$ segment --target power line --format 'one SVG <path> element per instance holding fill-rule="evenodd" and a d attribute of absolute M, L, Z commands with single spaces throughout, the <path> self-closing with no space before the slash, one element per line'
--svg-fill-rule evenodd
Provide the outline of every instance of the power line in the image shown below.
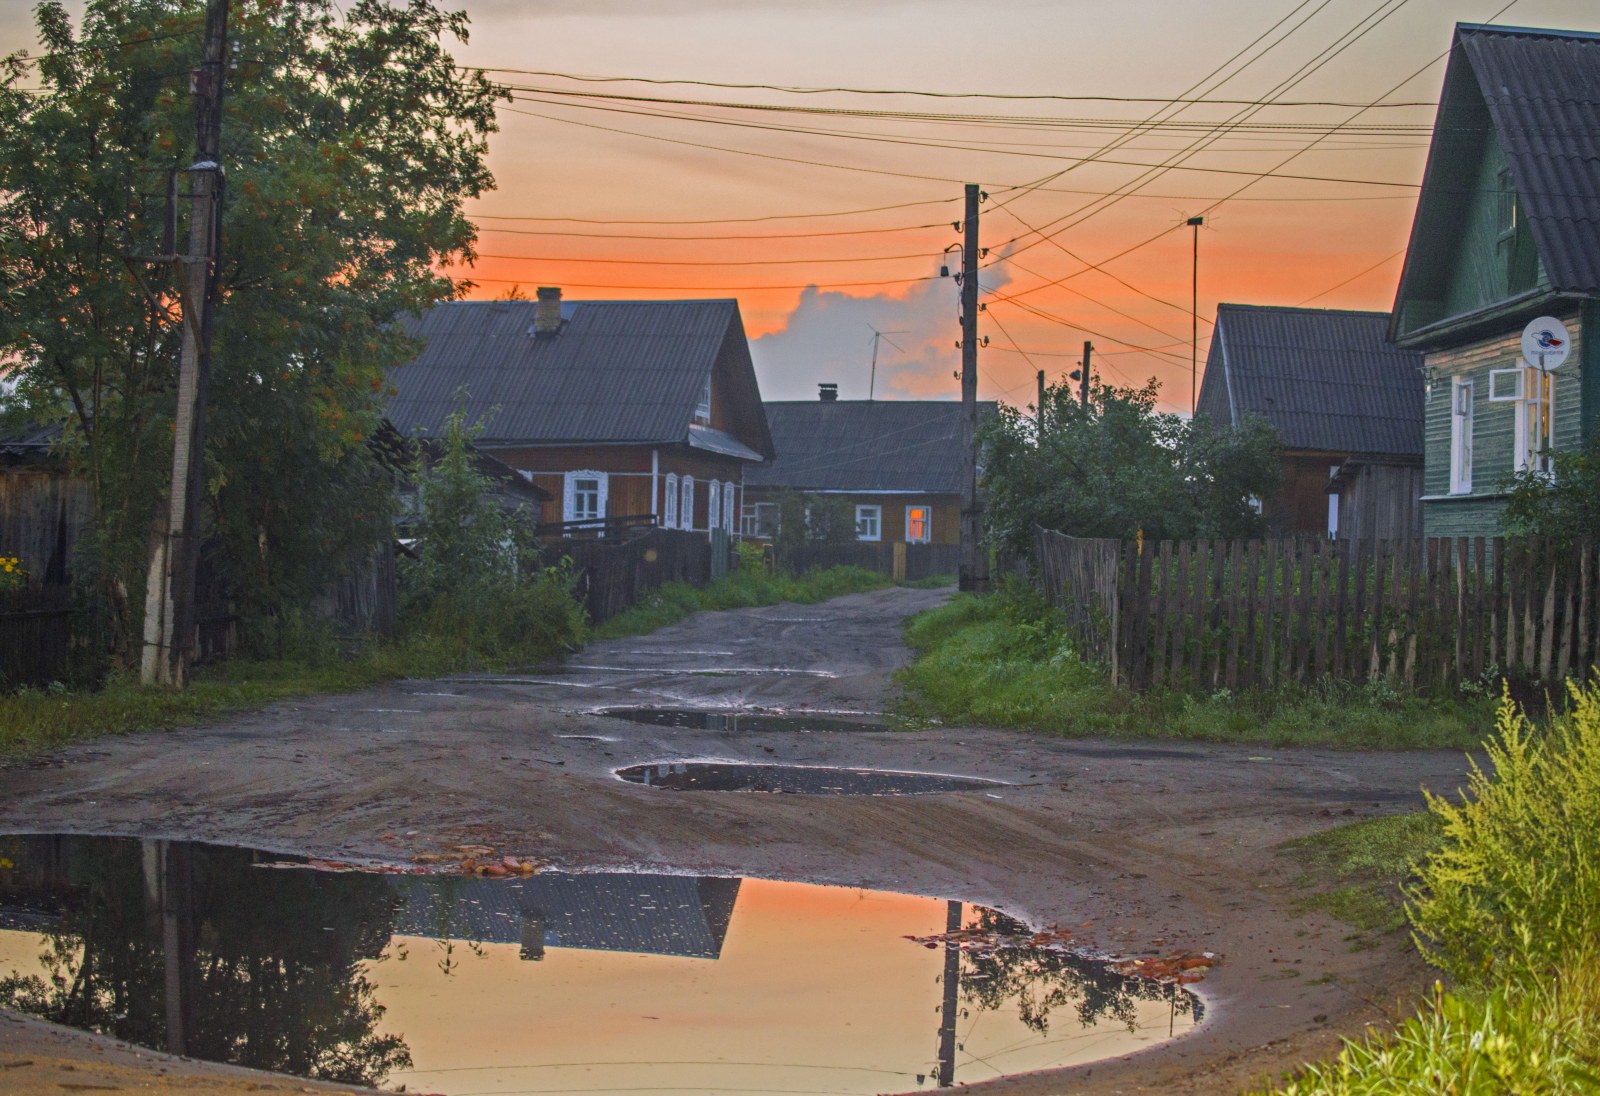
<path fill-rule="evenodd" d="M 479 231 L 485 233 L 527 235 L 550 237 L 655 241 L 659 242 L 760 241 L 796 239 L 816 239 L 837 237 L 914 232 L 946 228 L 948 221 L 906 226 L 865 229 L 788 233 L 673 235 L 630 233 L 609 233 L 565 230 L 501 228 L 480 226 Z M 525 218 L 499 217 L 473 217 L 473 219 L 520 220 Z"/>
<path fill-rule="evenodd" d="M 681 266 L 704 267 L 797 265 L 901 261 L 913 259 L 930 260 L 935 257 L 930 251 L 888 256 L 860 256 L 825 258 L 739 260 L 666 260 L 647 258 L 620 258 L 598 257 L 513 255 L 479 253 L 477 257 L 487 259 L 555 263 L 582 263 L 657 266 Z"/>
<path fill-rule="evenodd" d="M 942 198 L 898 203 L 841 211 L 789 214 L 776 214 L 739 218 L 629 220 L 568 217 L 560 216 L 505 216 L 500 218 L 486 214 L 468 214 L 479 219 L 504 219 L 609 225 L 650 225 L 655 226 L 728 224 L 765 222 L 779 220 L 829 218 L 859 215 L 932 205 L 947 205 L 961 198 Z M 544 117 L 530 112 L 518 112 L 537 117 Z"/>
<path fill-rule="evenodd" d="M 701 286 L 625 285 L 570 282 L 563 283 L 569 288 L 669 292 L 752 292 L 815 289 L 858 288 L 888 286 L 900 286 L 938 280 L 940 276 L 936 274 L 920 277 L 866 281 L 825 283 L 810 282 L 798 284 L 774 285 L 723 285 Z M 521 285 L 527 283 L 528 278 L 494 278 L 463 274 L 459 280 L 472 284 L 484 283 Z"/>
<path fill-rule="evenodd" d="M 1395 259 L 1404 255 L 1407 249 L 1402 248 L 1387 257 L 1321 292 L 1300 302 L 1298 306 L 1304 306 L 1341 288 L 1384 266 Z"/>

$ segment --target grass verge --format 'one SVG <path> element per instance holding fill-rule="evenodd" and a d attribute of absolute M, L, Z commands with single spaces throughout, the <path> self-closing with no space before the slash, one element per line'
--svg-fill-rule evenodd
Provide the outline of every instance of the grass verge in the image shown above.
<path fill-rule="evenodd" d="M 647 633 L 681 620 L 699 611 L 735 609 L 791 602 L 809 604 L 852 593 L 864 592 L 894 585 L 887 576 L 853 565 L 811 570 L 797 576 L 766 570 L 756 558 L 702 589 L 683 583 L 668 583 L 631 608 L 593 628 L 594 638 L 619 638 Z"/>
<path fill-rule="evenodd" d="M 1402 928 L 1406 923 L 1401 886 L 1412 880 L 1421 861 L 1443 842 L 1443 823 L 1430 812 L 1420 811 L 1360 821 L 1280 845 L 1280 853 L 1295 860 L 1305 872 L 1298 882 L 1305 892 L 1300 902 L 1301 909 L 1323 911 L 1366 933 L 1387 933 Z"/>
<path fill-rule="evenodd" d="M 899 675 L 903 689 L 902 714 L 908 718 L 1025 729 L 1075 737 L 1151 738 L 1363 749 L 1474 748 L 1492 726 L 1494 706 L 1488 695 L 1407 696 L 1380 685 L 1363 688 L 1329 680 L 1317 685 L 1238 693 L 1222 690 L 1205 697 L 1159 690 L 1139 694 L 1110 685 L 1102 671 L 1081 663 L 1042 600 L 1014 590 L 979 598 L 962 595 L 909 621 L 906 640 L 919 657 Z"/>

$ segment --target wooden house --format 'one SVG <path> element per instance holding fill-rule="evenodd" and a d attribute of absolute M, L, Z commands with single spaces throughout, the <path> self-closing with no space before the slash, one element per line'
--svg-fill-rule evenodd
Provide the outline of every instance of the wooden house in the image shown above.
<path fill-rule="evenodd" d="M 56 451 L 61 437 L 59 426 L 35 426 L 0 436 L 0 554 L 19 557 L 32 585 L 62 585 L 69 580 L 76 545 L 92 528 L 93 505 L 88 483 L 69 469 L 67 462 Z"/>
<path fill-rule="evenodd" d="M 817 401 L 773 401 L 764 405 L 778 455 L 772 463 L 749 470 L 742 532 L 749 537 L 771 538 L 776 531 L 777 495 L 784 491 L 824 494 L 841 498 L 852 504 L 858 541 L 958 544 L 963 460 L 961 403 L 951 401 L 838 401 L 835 385 L 823 384 Z M 993 402 L 979 405 L 980 418 L 995 413 Z"/>
<path fill-rule="evenodd" d="M 425 343 L 417 358 L 390 371 L 397 394 L 388 402 L 387 417 L 405 435 L 438 436 L 452 413 L 464 411 L 468 423 L 483 426 L 473 444 L 522 473 L 551 496 L 542 516 L 547 523 L 591 523 L 628 518 L 685 530 L 736 530 L 746 470 L 773 458 L 774 450 L 736 300 L 563 302 L 558 288 L 540 288 L 537 301 L 443 302 L 407 323 L 407 331 Z"/>
<path fill-rule="evenodd" d="M 1456 28 L 1392 321 L 1393 340 L 1424 355 L 1427 379 L 1423 529 L 1431 537 L 1499 534 L 1507 481 L 1516 471 L 1545 468 L 1552 453 L 1579 447 L 1593 437 L 1600 419 L 1600 34 L 1462 24 Z M 1531 321 L 1545 317 L 1558 319 L 1570 334 L 1570 356 L 1554 374 L 1530 369 L 1521 352 L 1521 335 Z"/>
<path fill-rule="evenodd" d="M 1217 422 L 1236 425 L 1252 414 L 1274 426 L 1282 440 L 1282 486 L 1276 498 L 1262 500 L 1262 511 L 1275 535 L 1319 534 L 1342 538 L 1395 538 L 1421 535 L 1421 510 L 1423 380 L 1421 355 L 1388 342 L 1388 313 L 1229 304 L 1220 304 L 1196 411 Z"/>

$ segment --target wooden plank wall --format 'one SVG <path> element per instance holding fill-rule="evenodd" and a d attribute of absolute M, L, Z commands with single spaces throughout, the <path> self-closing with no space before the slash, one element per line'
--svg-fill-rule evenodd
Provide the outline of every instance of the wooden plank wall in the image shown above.
<path fill-rule="evenodd" d="M 73 614 L 69 587 L 57 586 L 25 588 L 0 594 L 0 690 L 22 686 L 42 686 L 66 677 L 72 632 Z"/>
<path fill-rule="evenodd" d="M 571 560 L 577 577 L 578 595 L 585 605 L 591 620 L 597 623 L 615 616 L 638 602 L 649 592 L 670 581 L 686 582 L 699 588 L 711 580 L 711 544 L 704 533 L 654 528 L 625 541 L 587 540 L 575 539 L 547 542 L 547 552 L 552 563 L 564 556 Z"/>
<path fill-rule="evenodd" d="M 1167 687 L 1202 690 L 1268 688 L 1287 682 L 1310 683 L 1325 677 L 1360 683 L 1382 680 L 1410 688 L 1452 686 L 1497 672 L 1554 684 L 1590 672 L 1600 654 L 1600 557 L 1593 542 L 1566 548 L 1538 539 L 1441 538 L 1353 541 L 1309 537 L 1259 541 L 1122 542 L 1076 539 L 1040 529 L 1037 540 L 1048 596 L 1062 609 L 1086 659 L 1110 666 L 1117 680 L 1134 688 Z"/>
<path fill-rule="evenodd" d="M 778 565 L 797 574 L 813 568 L 851 565 L 894 575 L 894 541 L 813 545 L 790 550 L 776 557 Z M 906 555 L 906 580 L 915 581 L 939 575 L 955 575 L 958 569 L 960 548 L 958 544 L 903 542 Z"/>

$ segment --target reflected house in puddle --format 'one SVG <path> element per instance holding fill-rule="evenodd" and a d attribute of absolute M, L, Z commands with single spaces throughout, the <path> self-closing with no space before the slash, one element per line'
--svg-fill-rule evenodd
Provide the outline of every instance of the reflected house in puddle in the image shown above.
<path fill-rule="evenodd" d="M 554 873 L 513 880 L 468 879 L 444 881 L 400 878 L 394 881 L 403 899 L 395 930 L 404 935 L 485 943 L 518 944 L 523 960 L 542 960 L 546 948 L 566 948 L 713 959 L 719 958 L 740 888 L 740 879 L 646 874 L 563 875 Z"/>

